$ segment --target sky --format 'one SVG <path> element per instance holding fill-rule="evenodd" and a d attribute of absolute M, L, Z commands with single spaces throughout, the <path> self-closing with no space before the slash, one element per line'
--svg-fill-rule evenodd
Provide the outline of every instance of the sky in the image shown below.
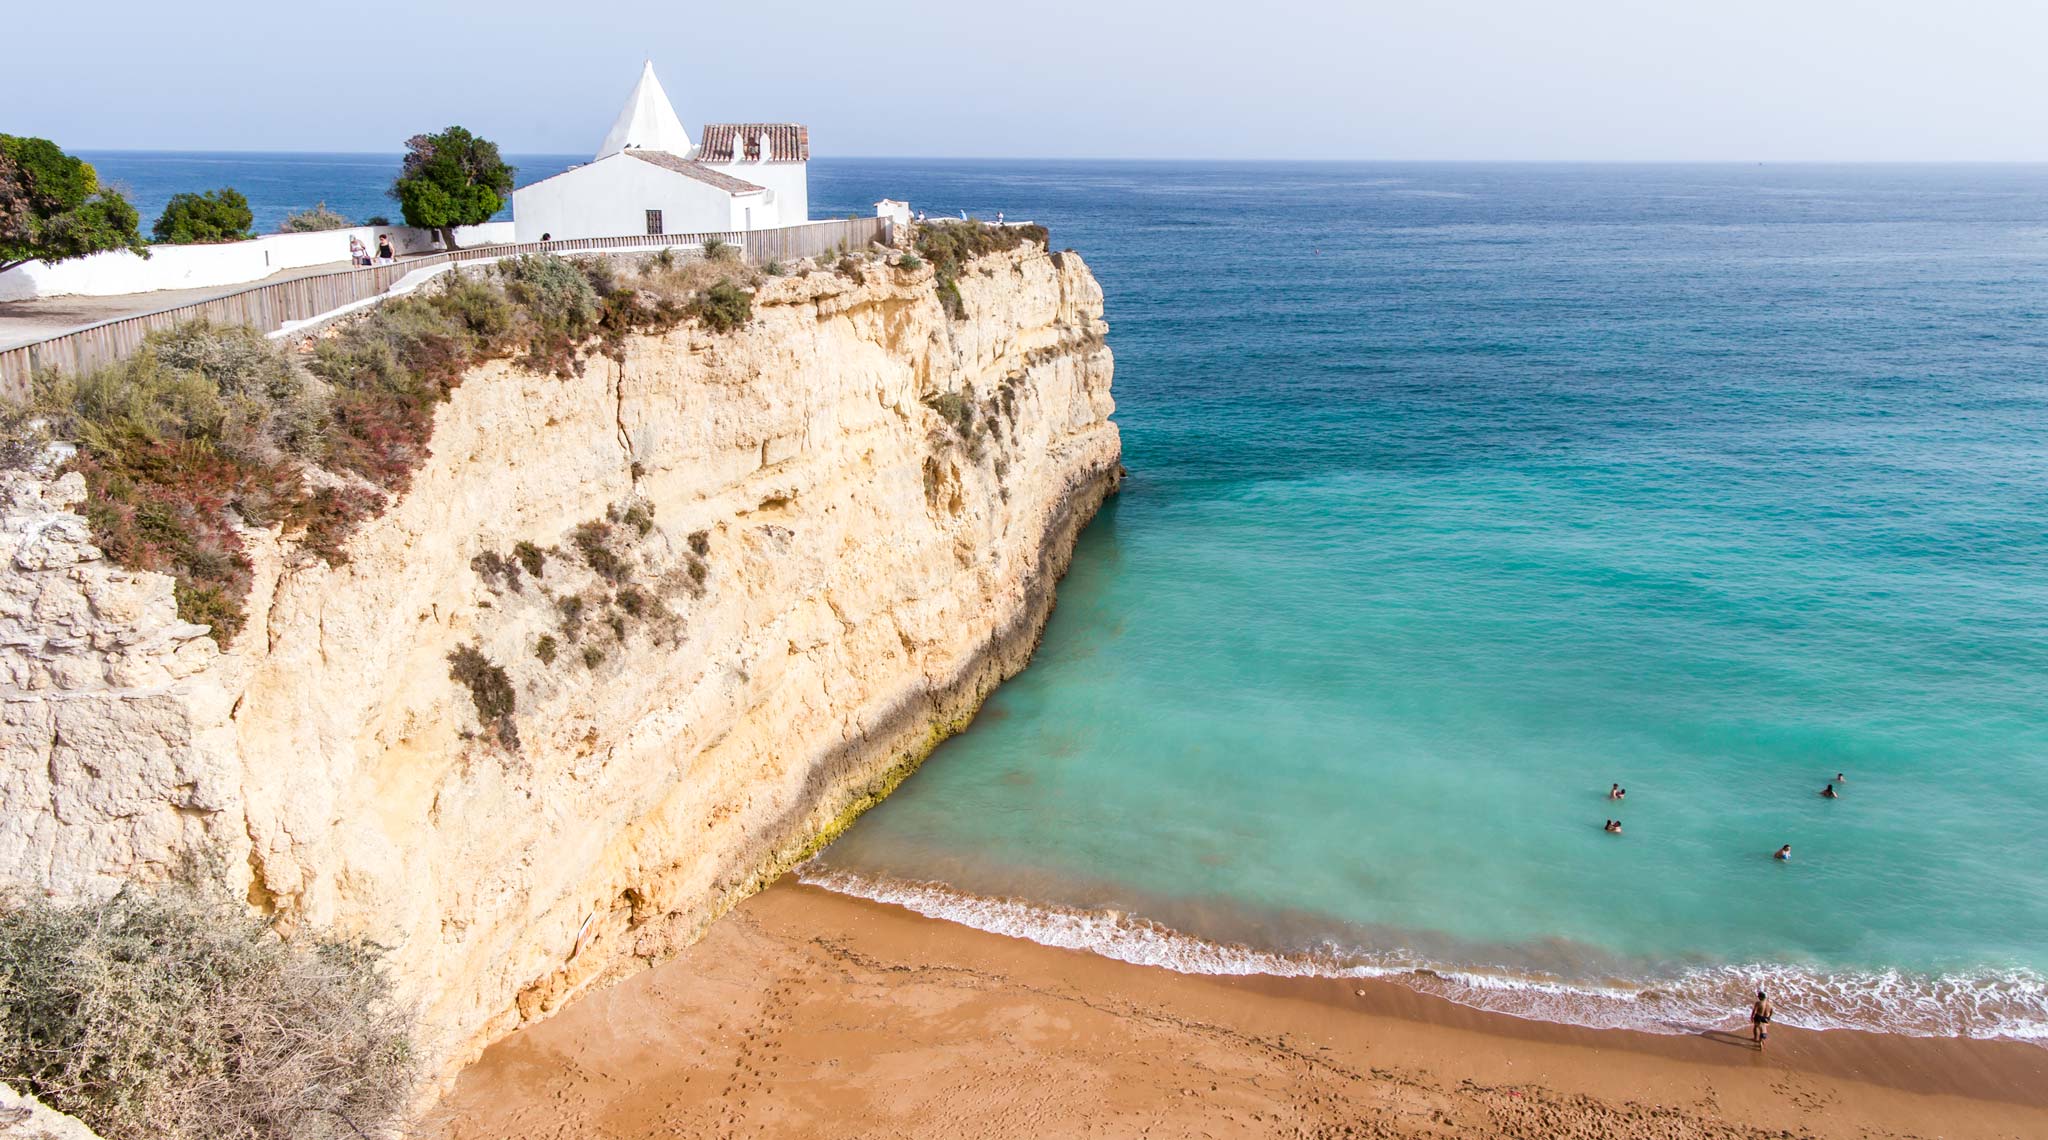
<path fill-rule="evenodd" d="M 819 155 L 986 157 L 1641 161 L 2048 161 L 2048 0 L 1062 0 L 894 5 L 805 0 L 713 5 L 684 0 L 357 0 L 340 9 L 274 0 L 211 0 L 202 19 L 154 0 L 97 0 L 92 21 L 122 33 L 82 38 L 68 5 L 0 0 L 0 24 L 12 45 L 76 45 L 76 50 L 12 51 L 0 76 L 0 132 L 49 136 L 67 149 L 203 149 L 397 152 L 408 135 L 460 123 L 515 153 L 592 152 L 650 56 L 683 121 L 803 121 Z"/>

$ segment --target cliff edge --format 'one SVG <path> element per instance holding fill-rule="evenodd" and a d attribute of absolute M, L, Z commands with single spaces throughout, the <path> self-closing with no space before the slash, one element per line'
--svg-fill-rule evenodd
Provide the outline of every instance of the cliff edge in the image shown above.
<path fill-rule="evenodd" d="M 429 1066 L 446 1073 L 491 1040 L 624 964 L 662 956 L 884 795 L 1030 655 L 1079 531 L 1120 478 L 1101 290 L 1078 256 L 1027 247 L 971 261 L 943 305 L 929 269 L 850 260 L 837 271 L 766 279 L 744 328 L 631 336 L 566 380 L 501 360 L 472 369 L 436 414 L 431 447 L 405 494 L 351 535 L 336 566 L 265 530 L 243 532 L 255 570 L 246 627 L 224 651 L 205 627 L 179 621 L 170 576 L 121 569 L 101 555 L 82 516 L 83 480 L 6 472 L 0 495 L 0 884 L 72 896 L 170 876 L 196 855 L 222 864 L 251 905 L 280 918 L 367 936 L 389 947 L 400 993 L 419 1008 Z"/>

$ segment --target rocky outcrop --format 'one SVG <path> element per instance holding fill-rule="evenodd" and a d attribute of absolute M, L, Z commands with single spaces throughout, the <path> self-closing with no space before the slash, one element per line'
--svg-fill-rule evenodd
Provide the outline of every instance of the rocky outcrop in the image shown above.
<path fill-rule="evenodd" d="M 98 1136 L 77 1119 L 45 1106 L 35 1097 L 19 1093 L 5 1084 L 0 1084 L 0 1140 L 99 1140 Z"/>
<path fill-rule="evenodd" d="M 197 858 L 225 865 L 254 907 L 383 941 L 443 1068 L 623 963 L 662 955 L 884 794 L 1030 654 L 1075 538 L 1120 475 L 1099 287 L 1078 257 L 1028 249 L 982 258 L 958 282 L 968 316 L 949 321 L 923 271 L 865 262 L 858 273 L 771 278 L 757 292 L 751 324 L 722 336 L 692 327 L 630 340 L 567 381 L 499 361 L 474 370 L 438 414 L 431 450 L 405 495 L 348 539 L 346 564 L 331 567 L 270 532 L 245 535 L 257 567 L 248 626 L 230 647 L 176 618 L 171 579 L 104 561 L 77 513 L 81 482 L 10 473 L 0 489 L 1 881 L 70 895 L 174 874 Z"/>

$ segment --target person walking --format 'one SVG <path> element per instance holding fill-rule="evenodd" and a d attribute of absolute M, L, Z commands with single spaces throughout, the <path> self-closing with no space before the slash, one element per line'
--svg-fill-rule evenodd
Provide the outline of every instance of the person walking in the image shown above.
<path fill-rule="evenodd" d="M 1764 991 L 1759 990 L 1750 1013 L 1754 1043 L 1759 1051 L 1763 1049 L 1768 1036 L 1768 1027 L 1773 1018 L 1774 1012 L 1772 1004 Z"/>
<path fill-rule="evenodd" d="M 365 266 L 371 262 L 367 248 L 358 236 L 352 234 L 349 240 L 350 258 L 353 266 Z"/>
<path fill-rule="evenodd" d="M 395 252 L 389 234 L 380 234 L 377 241 L 377 256 L 379 261 L 388 264 L 395 261 Z"/>

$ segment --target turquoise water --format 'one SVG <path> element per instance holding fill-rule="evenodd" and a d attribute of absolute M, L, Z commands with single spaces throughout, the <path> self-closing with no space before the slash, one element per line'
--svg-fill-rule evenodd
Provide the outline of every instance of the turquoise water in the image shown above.
<path fill-rule="evenodd" d="M 1085 535 L 1039 656 L 913 778 L 806 869 L 811 880 L 1022 936 L 1190 970 L 1397 974 L 1432 992 L 1533 1017 L 1675 1029 L 1728 1022 L 1767 983 L 1791 1023 L 1966 1035 L 2048 1036 L 2048 328 L 2048 170 L 2028 168 L 901 166 L 908 196 L 1038 217 L 1091 260 L 1107 290 L 1129 482 Z M 1836 802 L 1815 794 L 1839 770 L 1849 777 Z"/>

